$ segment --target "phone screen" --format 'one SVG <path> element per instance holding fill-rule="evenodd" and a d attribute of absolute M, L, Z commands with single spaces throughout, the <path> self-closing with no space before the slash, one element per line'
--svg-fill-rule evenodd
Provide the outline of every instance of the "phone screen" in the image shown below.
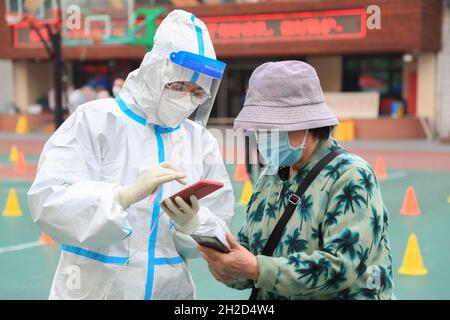
<path fill-rule="evenodd" d="M 195 241 L 201 245 L 214 249 L 223 253 L 229 253 L 230 249 L 220 241 L 217 237 L 209 236 L 191 235 L 191 236 Z"/>

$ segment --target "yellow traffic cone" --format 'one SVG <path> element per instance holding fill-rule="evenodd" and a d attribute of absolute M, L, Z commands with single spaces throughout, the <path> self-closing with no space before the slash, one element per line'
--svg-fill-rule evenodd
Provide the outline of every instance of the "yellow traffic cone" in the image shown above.
<path fill-rule="evenodd" d="M 17 121 L 15 132 L 17 134 L 25 134 L 29 132 L 29 127 L 28 122 L 26 116 L 22 115 L 19 115 L 19 117 Z"/>
<path fill-rule="evenodd" d="M 10 154 L 9 157 L 9 161 L 12 162 L 16 162 L 18 159 L 19 153 L 18 149 L 16 145 L 13 145 L 11 148 Z"/>
<path fill-rule="evenodd" d="M 22 212 L 20 208 L 19 202 L 17 197 L 17 193 L 15 188 L 10 188 L 5 208 L 3 212 L 3 216 L 8 217 L 17 217 L 22 216 Z"/>
<path fill-rule="evenodd" d="M 415 234 L 411 234 L 409 237 L 405 253 L 403 258 L 403 262 L 401 267 L 399 268 L 398 272 L 403 275 L 420 276 L 426 275 L 428 272 L 424 266 L 417 238 Z"/>
<path fill-rule="evenodd" d="M 247 205 L 250 200 L 251 196 L 253 193 L 253 187 L 250 179 L 247 179 L 244 184 L 243 190 L 241 195 L 240 202 L 241 205 Z"/>
<path fill-rule="evenodd" d="M 345 141 L 346 137 L 345 138 L 346 127 L 346 123 L 345 121 L 341 121 L 339 125 L 334 128 L 333 133 L 334 138 L 339 141 Z"/>
<path fill-rule="evenodd" d="M 350 121 L 347 121 L 346 130 L 346 134 L 345 134 L 347 142 L 348 141 L 354 141 L 355 139 L 355 131 L 354 122 L 352 120 L 348 120 Z"/>

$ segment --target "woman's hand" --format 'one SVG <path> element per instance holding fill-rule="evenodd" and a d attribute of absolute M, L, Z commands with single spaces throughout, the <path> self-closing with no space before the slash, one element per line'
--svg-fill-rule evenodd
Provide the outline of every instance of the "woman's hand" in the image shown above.
<path fill-rule="evenodd" d="M 216 279 L 224 283 L 228 283 L 235 279 L 241 278 L 242 279 L 250 279 L 256 281 L 259 276 L 257 257 L 251 253 L 244 247 L 238 243 L 231 233 L 227 233 L 226 237 L 231 251 L 230 253 L 222 253 L 214 249 L 199 245 L 198 248 L 203 258 L 208 262 L 208 266 L 211 272 Z"/>

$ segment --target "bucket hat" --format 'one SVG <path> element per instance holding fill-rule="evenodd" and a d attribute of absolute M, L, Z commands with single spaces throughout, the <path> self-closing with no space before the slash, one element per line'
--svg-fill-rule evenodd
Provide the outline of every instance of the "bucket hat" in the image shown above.
<path fill-rule="evenodd" d="M 234 125 L 235 130 L 240 128 L 251 130 L 262 129 L 286 131 L 304 130 L 337 125 L 339 122 L 335 115 L 325 103 L 319 79 L 315 70 L 311 65 L 300 61 L 283 61 L 279 62 L 268 62 L 256 68 L 250 78 L 248 90 L 243 108 L 235 120 Z"/>

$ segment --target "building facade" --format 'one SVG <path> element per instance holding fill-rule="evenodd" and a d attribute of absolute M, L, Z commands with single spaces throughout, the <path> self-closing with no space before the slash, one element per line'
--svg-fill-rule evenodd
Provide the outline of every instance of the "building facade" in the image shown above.
<path fill-rule="evenodd" d="M 290 59 L 306 61 L 316 68 L 329 103 L 339 109 L 342 104 L 347 107 L 345 117 L 373 120 L 374 126 L 380 126 L 379 119 L 396 117 L 400 105 L 406 121 L 422 128 L 424 133 L 430 136 L 447 136 L 450 124 L 449 78 L 450 58 L 449 8 L 448 1 L 436 0 L 298 0 L 294 1 L 262 1 L 255 3 L 221 3 L 196 5 L 182 8 L 193 12 L 207 24 L 219 58 L 227 63 L 227 68 L 212 116 L 211 123 L 231 123 L 241 108 L 248 80 L 253 70 L 263 62 Z M 37 40 L 31 41 L 31 37 L 19 38 L 3 20 L 0 24 L 2 35 L 0 39 L 0 69 L 6 73 L 13 84 L 12 88 L 5 88 L 5 97 L 13 100 L 19 109 L 24 110 L 41 95 L 45 95 L 51 86 L 51 67 L 45 52 Z M 148 48 L 134 45 L 106 45 L 101 43 L 64 48 L 64 57 L 68 71 L 69 82 L 77 88 L 94 75 L 104 74 L 112 78 L 125 75 L 138 65 Z M 4 98 L 0 102 L 0 110 L 5 110 L 6 103 Z M 0 1 L 0 15 L 6 9 Z M 363 105 L 358 105 L 355 101 L 368 101 Z M 378 133 L 382 139 L 384 129 Z M 137 6 L 146 7 L 141 1 Z M 363 127 L 360 134 L 364 137 Z"/>

